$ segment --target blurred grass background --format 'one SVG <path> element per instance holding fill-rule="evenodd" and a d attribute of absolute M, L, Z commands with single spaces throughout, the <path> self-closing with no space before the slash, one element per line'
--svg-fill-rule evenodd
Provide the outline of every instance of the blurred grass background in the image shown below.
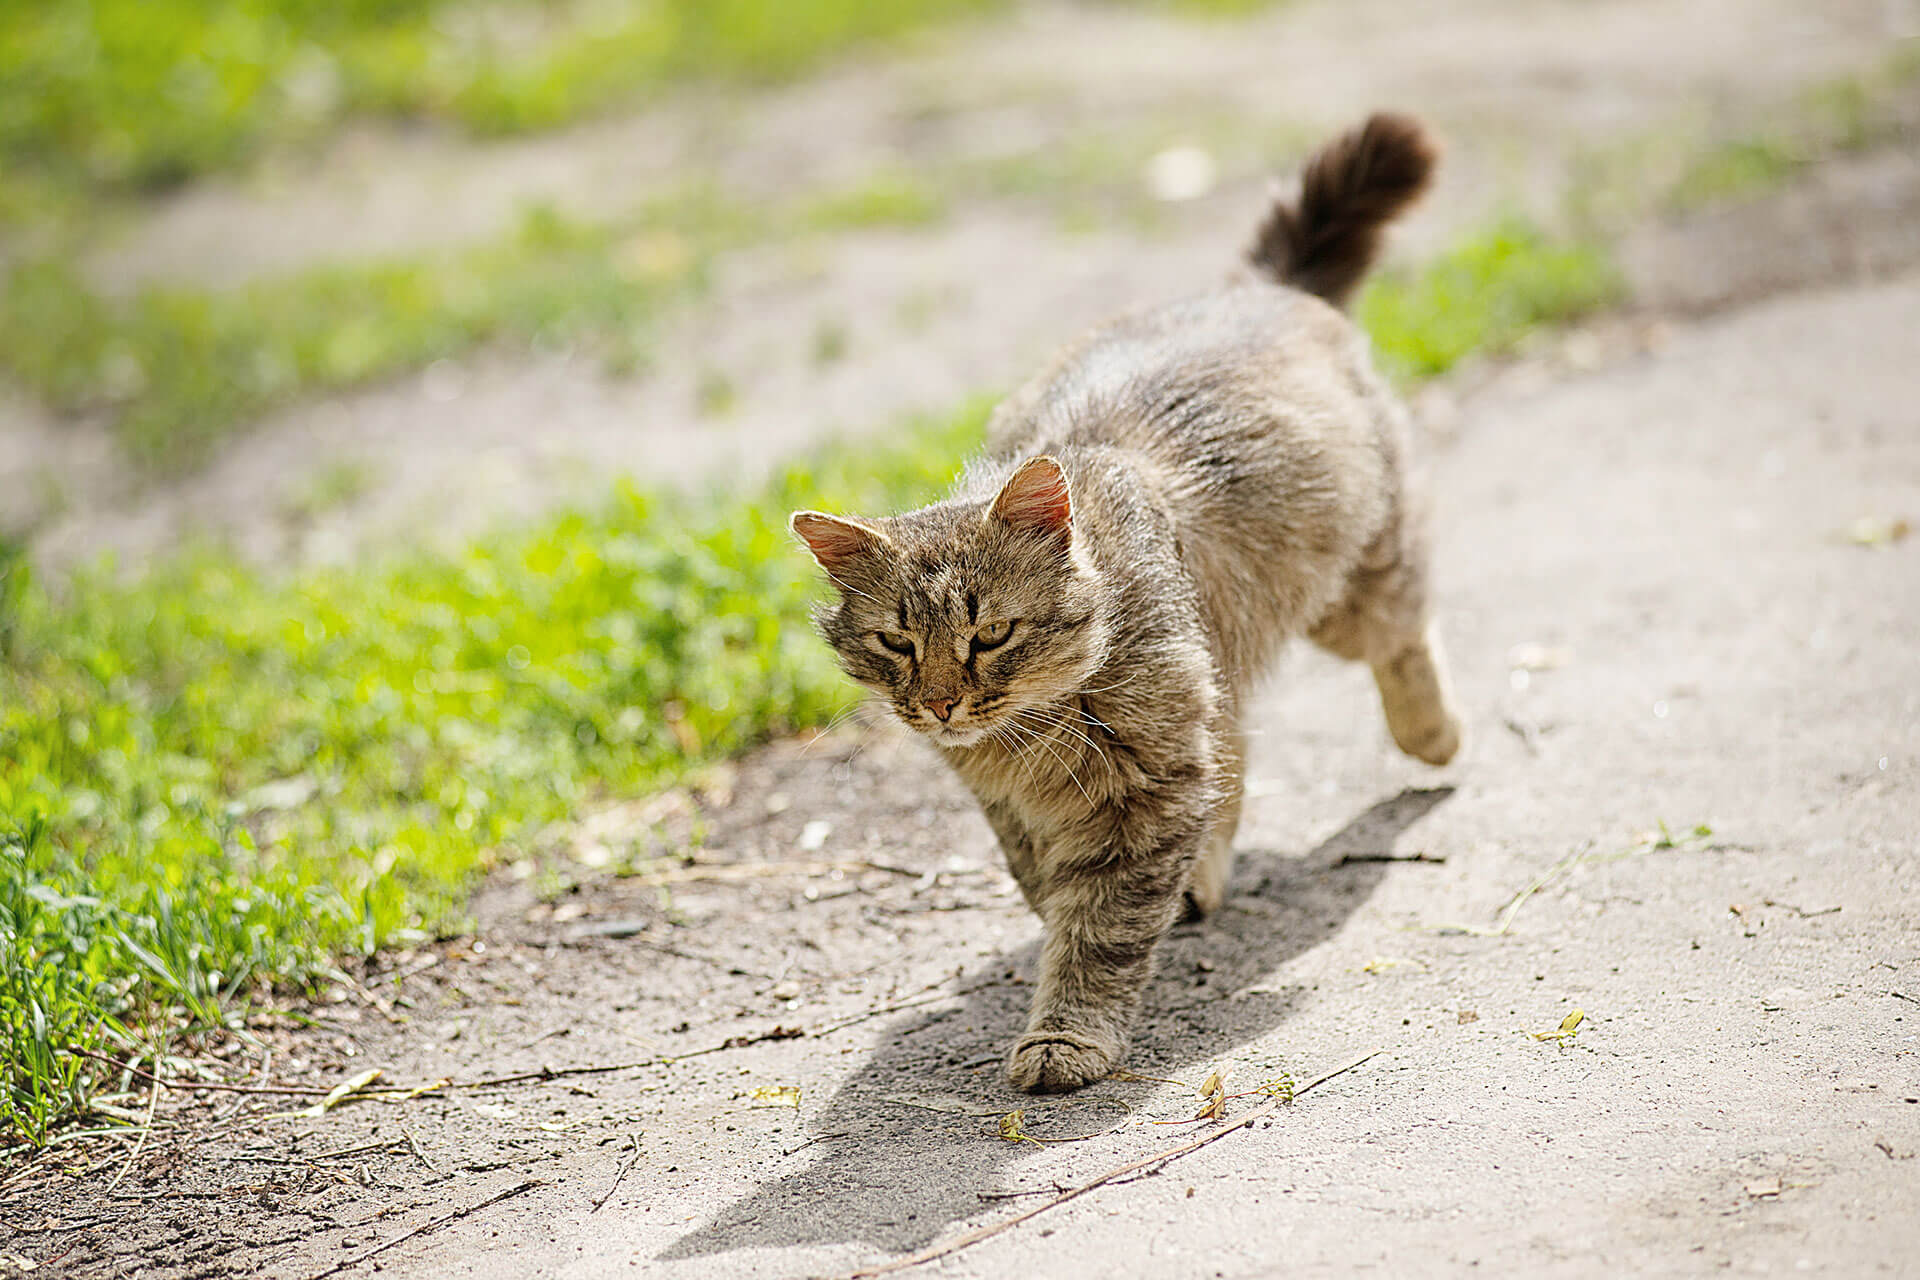
<path fill-rule="evenodd" d="M 885 449 L 829 447 L 751 491 L 680 497 L 623 488 L 602 506 L 495 535 L 454 554 L 403 552 L 350 568 L 250 569 L 217 550 L 173 556 L 128 575 L 106 564 L 55 583 L 34 575 L 24 544 L 0 541 L 0 1143 L 45 1144 L 77 1117 L 101 1115 L 102 1055 L 122 1060 L 225 1027 L 275 983 L 309 983 L 345 956 L 458 930 L 476 876 L 531 849 L 596 798 L 644 794 L 771 735 L 827 721 L 852 695 L 803 621 L 814 578 L 782 526 L 789 508 L 895 509 L 933 496 L 976 441 L 985 406 L 974 402 L 939 420 L 899 424 Z M 245 164 L 266 148 L 315 140 L 355 115 L 437 120 L 481 134 L 549 127 L 691 78 L 756 80 L 794 75 L 846 50 L 1000 7 L 996 0 L 867 5 L 847 0 L 611 0 L 481 5 L 440 0 L 14 0 L 0 24 L 0 223 L 17 247 L 0 261 L 0 374 L 59 412 L 103 414 L 130 455 L 156 474 L 197 465 L 272 406 L 407 371 L 489 341 L 561 341 L 593 350 L 618 370 L 641 366 L 662 309 L 697 291 L 714 254 L 774 237 L 936 222 L 961 192 L 921 174 L 894 172 L 751 212 L 701 188 L 671 194 L 617 222 L 587 226 L 539 209 L 498 240 L 415 258 L 300 270 L 229 290 L 153 285 L 112 297 L 87 283 L 72 249 L 94 208 Z M 1357 307 L 1388 369 L 1410 383 L 1615 299 L 1619 281 L 1605 250 L 1503 215 L 1421 267 L 1380 275 Z M 1256 0 L 1165 0 L 1211 17 L 1258 7 Z"/>
<path fill-rule="evenodd" d="M 853 0 L 519 0 L 482 5 L 456 0 L 12 0 L 0 29 L 0 167 L 14 184 L 32 179 L 41 192 L 111 193 L 152 189 L 238 165 L 268 144 L 310 138 L 351 115 L 440 120 L 484 136 L 551 128 L 691 78 L 762 80 L 789 77 L 847 49 L 1001 6 L 1004 0 L 927 0 L 876 4 Z"/>

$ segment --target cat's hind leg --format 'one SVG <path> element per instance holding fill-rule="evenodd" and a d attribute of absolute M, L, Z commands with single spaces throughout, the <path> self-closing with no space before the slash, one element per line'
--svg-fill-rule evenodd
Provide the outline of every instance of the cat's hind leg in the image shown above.
<path fill-rule="evenodd" d="M 1350 579 L 1345 597 L 1308 633 L 1315 643 L 1343 658 L 1370 664 L 1391 735 L 1401 750 L 1432 765 L 1445 765 L 1459 752 L 1465 737 L 1464 724 L 1457 711 L 1440 644 L 1426 610 L 1426 549 L 1423 540 L 1397 516 L 1370 547 Z"/>
<path fill-rule="evenodd" d="M 1244 794 L 1245 748 L 1243 736 L 1236 725 L 1230 725 L 1221 734 L 1220 784 L 1222 795 L 1215 809 L 1212 829 L 1202 853 L 1196 861 L 1186 891 L 1187 917 L 1196 919 L 1213 914 L 1223 906 L 1234 860 L 1233 842 L 1239 824 Z"/>

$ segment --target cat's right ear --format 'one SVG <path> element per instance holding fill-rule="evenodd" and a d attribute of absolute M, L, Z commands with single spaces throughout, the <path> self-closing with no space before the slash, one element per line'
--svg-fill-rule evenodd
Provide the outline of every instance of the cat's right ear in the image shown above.
<path fill-rule="evenodd" d="M 863 521 L 814 511 L 799 511 L 790 516 L 789 529 L 805 543 L 820 566 L 837 580 L 861 560 L 890 548 L 891 542 L 881 530 Z"/>

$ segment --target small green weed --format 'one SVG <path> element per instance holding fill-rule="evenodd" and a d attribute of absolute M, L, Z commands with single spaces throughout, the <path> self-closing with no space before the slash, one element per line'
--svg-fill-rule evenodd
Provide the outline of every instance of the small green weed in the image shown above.
<path fill-rule="evenodd" d="M 1506 352 L 1539 326 L 1570 320 L 1618 300 L 1624 286 L 1607 252 L 1594 244 L 1557 242 L 1531 222 L 1513 215 L 1499 220 L 1414 271 L 1385 272 L 1366 286 L 1355 313 L 1372 338 L 1383 365 L 1400 378 L 1425 379 L 1444 373 L 1469 354 Z"/>
<path fill-rule="evenodd" d="M 801 208 L 799 224 L 815 231 L 836 231 L 883 226 L 918 227 L 938 221 L 946 212 L 946 203 L 941 194 L 906 174 L 882 172 L 847 190 L 820 197 Z"/>

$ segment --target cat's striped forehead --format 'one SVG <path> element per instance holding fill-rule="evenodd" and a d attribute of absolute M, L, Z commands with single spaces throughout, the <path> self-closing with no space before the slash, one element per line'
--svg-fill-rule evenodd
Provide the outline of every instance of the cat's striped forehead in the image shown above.
<path fill-rule="evenodd" d="M 920 627 L 941 623 L 955 626 L 973 624 L 979 620 L 983 576 L 974 566 L 951 559 L 943 560 L 927 555 L 913 558 L 905 567 L 909 570 L 903 577 L 898 605 L 903 628 Z"/>

